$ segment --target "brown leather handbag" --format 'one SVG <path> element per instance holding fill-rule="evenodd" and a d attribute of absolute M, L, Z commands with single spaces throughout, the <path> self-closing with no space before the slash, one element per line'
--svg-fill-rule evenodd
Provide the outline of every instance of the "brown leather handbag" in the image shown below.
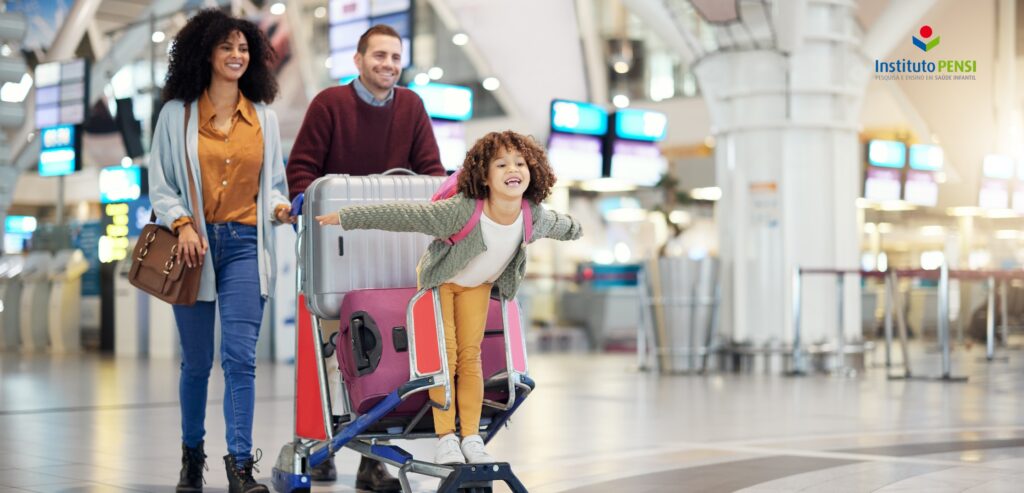
<path fill-rule="evenodd" d="M 202 268 L 200 264 L 190 268 L 178 257 L 178 236 L 169 228 L 153 222 L 144 227 L 132 253 L 132 265 L 129 274 L 129 282 L 136 287 L 170 304 L 191 305 L 196 302 L 200 286 Z M 185 154 L 193 214 L 198 212 L 197 191 L 186 146 Z M 187 137 L 187 127 L 190 116 L 190 105 L 186 102 L 185 121 L 185 134 Z M 203 235 L 193 222 L 189 224 L 202 239 Z"/>

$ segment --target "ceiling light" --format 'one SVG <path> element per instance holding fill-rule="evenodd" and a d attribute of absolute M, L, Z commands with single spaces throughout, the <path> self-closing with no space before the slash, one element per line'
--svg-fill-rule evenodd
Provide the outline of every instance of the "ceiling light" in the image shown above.
<path fill-rule="evenodd" d="M 0 45 L 0 56 L 6 57 L 11 55 L 13 51 L 9 45 L 7 44 L 4 44 Z"/>
<path fill-rule="evenodd" d="M 978 207 L 969 206 L 967 207 L 951 207 L 946 210 L 947 214 L 951 216 L 962 217 L 968 217 L 977 216 L 981 215 L 982 210 Z"/>
<path fill-rule="evenodd" d="M 692 217 L 690 213 L 686 211 L 680 210 L 674 210 L 669 215 L 669 221 L 674 224 L 685 226 L 690 224 L 692 221 Z"/>
<path fill-rule="evenodd" d="M 151 39 L 153 43 L 159 43 L 163 42 L 166 38 L 165 33 L 161 31 L 156 31 L 152 33 Z"/>
<path fill-rule="evenodd" d="M 314 17 L 317 18 L 322 18 L 326 16 L 327 10 L 325 7 L 322 6 L 318 7 L 314 10 Z"/>
<path fill-rule="evenodd" d="M 911 211 L 917 209 L 914 205 L 908 202 L 901 200 L 893 200 L 891 201 L 885 201 L 880 204 L 878 210 L 890 212 L 894 212 Z"/>
<path fill-rule="evenodd" d="M 920 228 L 920 234 L 923 236 L 943 236 L 945 233 L 945 228 L 940 225 L 928 225 Z"/>
<path fill-rule="evenodd" d="M 444 74 L 444 69 L 435 66 L 430 68 L 427 73 L 431 80 L 438 80 L 442 78 Z"/>
<path fill-rule="evenodd" d="M 468 36 L 464 33 L 456 33 L 452 38 L 452 43 L 458 46 L 465 46 L 468 42 Z"/>
<path fill-rule="evenodd" d="M 622 94 L 618 94 L 613 97 L 612 101 L 614 106 L 618 108 L 625 108 L 629 106 L 630 102 L 629 98 Z"/>
<path fill-rule="evenodd" d="M 270 13 L 274 15 L 281 15 L 285 13 L 286 7 L 284 3 L 279 2 L 273 4 L 270 8 Z"/>
<path fill-rule="evenodd" d="M 603 192 L 621 192 L 632 191 L 636 189 L 636 186 L 619 179 L 613 178 L 601 178 L 599 179 L 589 180 L 582 183 L 581 188 L 586 191 Z"/>
<path fill-rule="evenodd" d="M 429 75 L 421 72 L 414 77 L 414 84 L 422 86 L 429 84 L 431 79 Z"/>
<path fill-rule="evenodd" d="M 878 233 L 883 234 L 887 234 L 893 232 L 893 225 L 890 223 L 877 223 L 877 229 Z"/>
<path fill-rule="evenodd" d="M 616 61 L 613 65 L 613 69 L 616 73 L 621 74 L 626 74 L 630 69 L 629 64 L 623 61 Z"/>
<path fill-rule="evenodd" d="M 722 195 L 722 190 L 718 187 L 707 187 L 703 188 L 695 188 L 690 191 L 690 196 L 696 200 L 717 201 L 721 199 Z"/>
<path fill-rule="evenodd" d="M 332 56 L 331 58 L 330 56 L 325 59 L 324 64 L 325 68 L 329 68 L 328 69 L 332 68 L 333 63 L 332 60 Z"/>
<path fill-rule="evenodd" d="M 483 87 L 487 90 L 491 91 L 495 91 L 500 87 L 500 83 L 498 79 L 494 77 L 486 77 L 482 82 Z"/>
<path fill-rule="evenodd" d="M 1020 237 L 1020 232 L 1016 230 L 997 230 L 994 236 L 998 239 L 1012 240 Z"/>
<path fill-rule="evenodd" d="M 1009 209 L 994 209 L 990 210 L 987 210 L 984 215 L 989 218 L 996 219 L 1018 218 L 1020 214 L 1017 211 Z"/>
<path fill-rule="evenodd" d="M 126 168 L 131 167 L 133 163 L 132 158 L 128 156 L 124 156 L 121 161 L 120 163 L 122 167 Z"/>

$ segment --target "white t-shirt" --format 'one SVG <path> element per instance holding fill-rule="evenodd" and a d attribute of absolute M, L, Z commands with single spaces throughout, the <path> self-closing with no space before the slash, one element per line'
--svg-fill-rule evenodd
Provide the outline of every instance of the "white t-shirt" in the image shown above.
<path fill-rule="evenodd" d="M 502 225 L 495 222 L 482 213 L 480 220 L 486 250 L 469 262 L 465 268 L 450 279 L 449 282 L 465 287 L 475 287 L 485 283 L 493 283 L 499 277 L 513 257 L 522 241 L 523 231 L 523 215 L 521 211 L 516 220 L 511 225 Z"/>

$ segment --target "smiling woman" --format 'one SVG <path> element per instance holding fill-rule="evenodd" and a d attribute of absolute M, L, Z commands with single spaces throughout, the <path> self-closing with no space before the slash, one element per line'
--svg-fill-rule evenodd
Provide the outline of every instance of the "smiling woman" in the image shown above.
<path fill-rule="evenodd" d="M 275 54 L 261 31 L 253 23 L 232 17 L 219 10 L 204 10 L 195 15 L 177 35 L 171 48 L 168 77 L 163 94 L 166 101 L 154 131 L 149 170 L 150 194 L 155 214 L 177 234 L 177 255 L 173 261 L 202 272 L 197 302 L 191 305 L 174 305 L 173 310 L 183 351 L 179 388 L 182 423 L 182 466 L 177 493 L 203 491 L 205 463 L 204 440 L 208 382 L 213 359 L 215 318 L 218 311 L 222 335 L 221 360 L 225 382 L 224 411 L 228 455 L 224 457 L 231 493 L 257 493 L 270 491 L 255 481 L 252 473 L 261 453 L 253 454 L 252 433 L 255 402 L 255 355 L 265 300 L 274 284 L 274 224 L 290 221 L 277 115 L 265 105 L 276 97 L 278 86 L 267 66 Z"/>

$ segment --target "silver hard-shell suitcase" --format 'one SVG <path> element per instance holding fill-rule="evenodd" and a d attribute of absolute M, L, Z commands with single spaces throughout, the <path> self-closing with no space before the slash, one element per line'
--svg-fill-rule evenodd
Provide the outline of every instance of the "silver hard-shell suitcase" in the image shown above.
<path fill-rule="evenodd" d="M 416 264 L 433 238 L 419 233 L 399 233 L 375 230 L 344 231 L 338 226 L 321 226 L 315 223 L 315 216 L 336 212 L 344 206 L 396 202 L 428 202 L 445 178 L 433 176 L 396 174 L 363 176 L 341 175 L 329 175 L 316 180 L 305 190 L 301 235 L 302 289 L 312 314 L 323 319 L 338 319 L 342 300 L 346 292 L 359 289 L 416 287 Z"/>

